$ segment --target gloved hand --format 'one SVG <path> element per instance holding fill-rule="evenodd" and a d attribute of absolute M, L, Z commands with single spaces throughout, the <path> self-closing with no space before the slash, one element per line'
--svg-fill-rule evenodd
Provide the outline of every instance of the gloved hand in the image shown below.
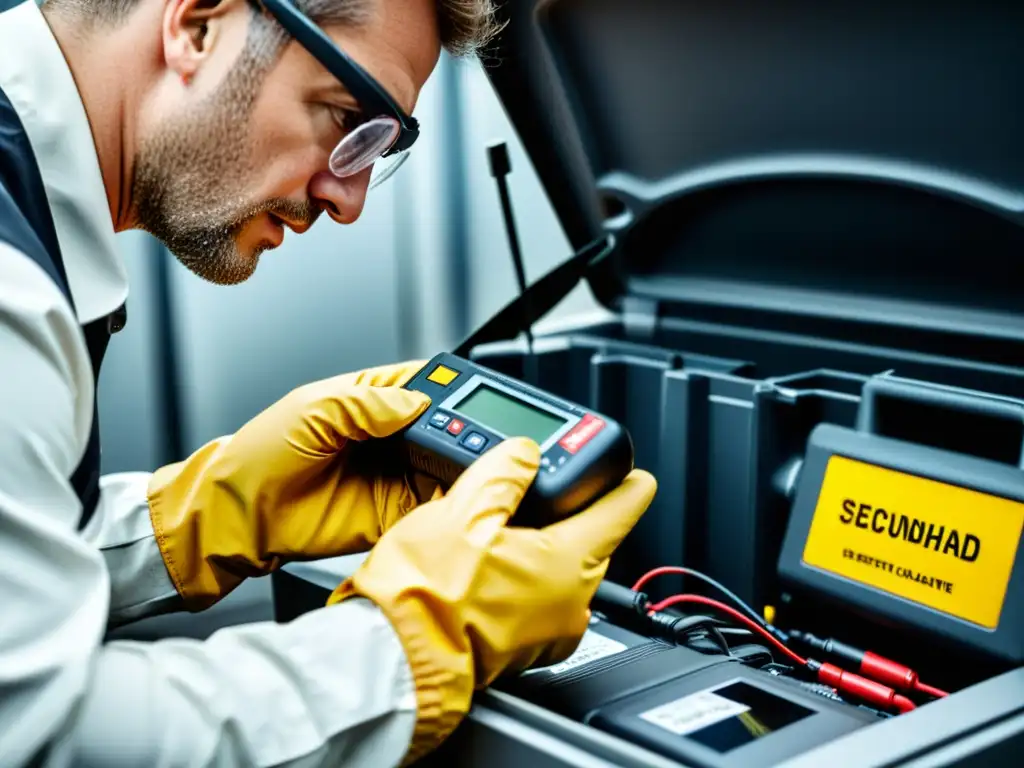
<path fill-rule="evenodd" d="M 209 442 L 186 460 L 159 469 L 149 482 L 148 499 L 156 539 L 170 575 L 188 610 L 197 611 L 212 605 L 249 576 L 268 574 L 287 561 L 349 554 L 370 548 L 385 530 L 418 503 L 404 479 L 353 471 L 350 442 L 389 436 L 416 419 L 430 405 L 428 396 L 401 388 L 425 363 L 411 362 L 342 375 L 297 388 L 230 436 Z"/>
<path fill-rule="evenodd" d="M 384 534 L 359 569 L 332 593 L 328 605 L 359 595 L 376 603 L 390 621 L 403 644 L 417 687 L 418 720 L 406 761 L 413 761 L 440 744 L 469 709 L 473 690 L 487 686 L 500 674 L 561 661 L 575 650 L 589 622 L 589 603 L 608 567 L 608 558 L 650 505 L 657 487 L 652 475 L 635 469 L 622 484 L 581 513 L 541 529 L 506 526 L 538 470 L 540 454 L 536 443 L 516 438 L 496 445 L 465 470 L 446 495 L 423 504 Z"/>

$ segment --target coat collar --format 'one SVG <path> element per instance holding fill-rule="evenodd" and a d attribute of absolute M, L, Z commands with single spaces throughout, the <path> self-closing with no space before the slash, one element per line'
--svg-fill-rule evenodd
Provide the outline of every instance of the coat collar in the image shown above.
<path fill-rule="evenodd" d="M 36 158 L 49 204 L 70 287 L 80 321 L 84 324 L 114 311 L 125 302 L 128 292 L 127 274 L 118 250 L 90 125 L 69 66 L 35 0 L 28 0 L 0 14 L 0 85 L 20 117 Z"/>

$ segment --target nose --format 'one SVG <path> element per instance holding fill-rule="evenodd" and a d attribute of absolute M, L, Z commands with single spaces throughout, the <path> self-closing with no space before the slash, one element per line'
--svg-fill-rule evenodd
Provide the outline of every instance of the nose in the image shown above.
<path fill-rule="evenodd" d="M 372 171 L 372 166 L 350 177 L 340 178 L 327 171 L 318 172 L 310 181 L 309 192 L 312 202 L 326 212 L 334 221 L 344 224 L 351 224 L 359 218 L 363 208 Z"/>

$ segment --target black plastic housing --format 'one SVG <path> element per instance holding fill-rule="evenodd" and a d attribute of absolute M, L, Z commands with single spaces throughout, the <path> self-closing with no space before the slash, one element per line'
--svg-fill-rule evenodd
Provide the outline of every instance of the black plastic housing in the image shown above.
<path fill-rule="evenodd" d="M 755 765 L 774 765 L 878 722 L 879 718 L 860 708 L 838 703 L 803 689 L 795 681 L 777 677 L 741 665 L 716 665 L 621 699 L 595 713 L 587 722 L 594 727 L 612 733 L 686 765 L 704 768 L 742 768 Z M 731 722 L 733 733 L 708 734 L 715 746 L 699 743 L 686 734 L 678 734 L 648 722 L 641 716 L 659 707 L 684 706 L 695 697 L 711 695 L 727 701 L 731 692 L 739 693 L 741 701 L 761 703 L 761 708 L 739 714 L 752 719 L 744 723 Z M 769 730 L 763 737 L 750 737 L 761 728 Z M 705 728 L 725 729 L 726 723 L 718 722 Z"/>
<path fill-rule="evenodd" d="M 605 732 L 615 734 L 684 764 L 712 768 L 752 765 L 771 765 L 878 721 L 880 717 L 861 708 L 842 704 L 808 691 L 795 680 L 782 678 L 740 664 L 736 659 L 658 643 L 599 620 L 588 631 L 588 639 L 598 638 L 604 645 L 589 662 L 537 670 L 499 682 L 498 687 Z M 749 697 L 744 707 L 723 697 L 739 688 Z M 644 718 L 659 706 L 669 711 L 661 721 Z M 706 734 L 704 744 L 695 738 L 699 730 Z M 738 715 L 746 722 L 725 722 Z"/>
<path fill-rule="evenodd" d="M 529 671 L 521 675 L 505 677 L 496 683 L 496 687 L 542 704 L 547 708 L 585 723 L 604 706 L 635 693 L 639 693 L 666 681 L 715 665 L 734 664 L 735 660 L 722 655 L 707 655 L 632 632 L 608 621 L 598 620 L 591 624 L 581 644 L 596 643 L 599 652 L 588 654 L 594 659 L 582 664 L 570 661 L 553 667 Z"/>
<path fill-rule="evenodd" d="M 465 404 L 478 395 L 494 398 L 503 407 L 524 408 L 546 420 L 545 433 L 534 436 L 541 449 L 541 466 L 514 518 L 515 525 L 541 525 L 568 517 L 584 509 L 620 483 L 633 468 L 633 445 L 628 432 L 615 420 L 592 409 L 586 409 L 506 375 L 451 354 L 441 353 L 434 358 L 404 386 L 429 395 L 432 404 L 416 421 L 401 433 L 409 466 L 449 487 L 469 465 L 504 439 L 521 434 L 514 431 L 521 423 L 499 429 L 484 417 L 470 415 Z M 431 380 L 438 367 L 446 376 Z M 451 431 L 458 424 L 458 434 Z"/>
<path fill-rule="evenodd" d="M 842 318 L 861 324 L 958 331 L 985 326 L 985 336 L 1006 336 L 984 318 L 962 316 L 952 324 L 915 313 L 909 303 L 1007 314 L 1019 334 L 1024 164 L 1018 145 L 1024 130 L 1022 50 L 1024 6 L 992 0 L 932 2 L 925 14 L 915 0 L 814 2 L 785 0 L 768 5 L 737 0 L 709 3 L 692 0 L 508 0 L 499 11 L 507 25 L 486 58 L 486 71 L 529 156 L 574 250 L 610 232 L 618 238 L 617 252 L 589 281 L 599 301 L 619 312 L 626 297 L 654 297 L 668 314 L 697 319 L 696 313 L 762 313 L 768 302 L 790 318 Z M 985 345 L 964 356 L 989 356 Z"/>

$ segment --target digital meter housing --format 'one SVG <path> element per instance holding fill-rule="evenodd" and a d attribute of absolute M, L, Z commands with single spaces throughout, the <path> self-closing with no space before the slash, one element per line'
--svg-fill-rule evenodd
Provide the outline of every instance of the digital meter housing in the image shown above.
<path fill-rule="evenodd" d="M 627 431 L 614 420 L 452 354 L 438 354 L 404 386 L 430 396 L 431 404 L 421 417 L 402 433 L 407 459 L 411 468 L 449 487 L 474 460 L 506 438 L 525 437 L 533 440 L 541 447 L 541 467 L 512 522 L 518 525 L 542 525 L 577 513 L 619 484 L 634 467 L 633 443 Z"/>

